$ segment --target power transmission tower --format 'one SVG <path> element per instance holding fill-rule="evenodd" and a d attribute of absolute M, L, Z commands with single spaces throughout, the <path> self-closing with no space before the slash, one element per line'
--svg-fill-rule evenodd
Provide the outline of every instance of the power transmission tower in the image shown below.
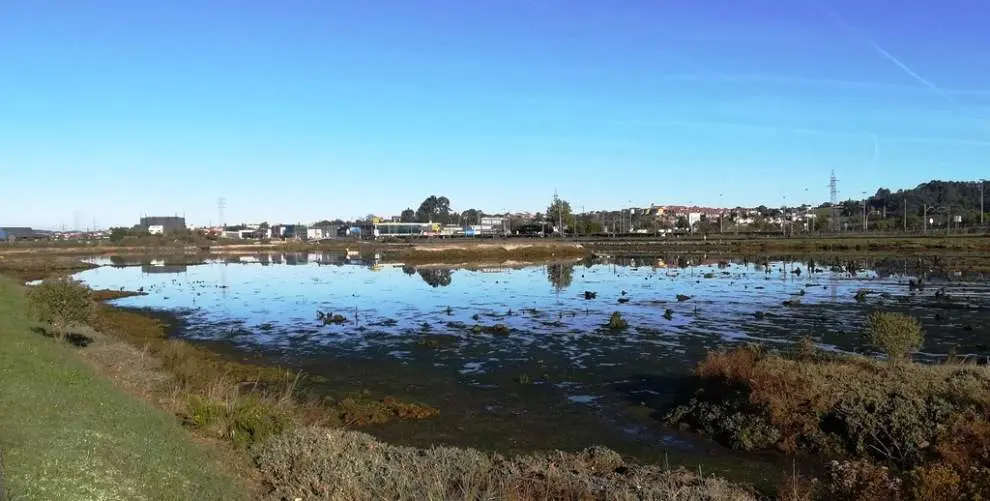
<path fill-rule="evenodd" d="M 834 170 L 832 170 L 829 183 L 830 193 L 831 215 L 833 231 L 837 231 L 839 227 L 838 214 L 838 191 L 837 187 L 838 179 L 836 178 Z"/>
<path fill-rule="evenodd" d="M 220 227 L 224 229 L 224 210 L 226 207 L 226 202 L 225 198 L 221 197 L 217 199 L 218 215 L 218 222 Z"/>

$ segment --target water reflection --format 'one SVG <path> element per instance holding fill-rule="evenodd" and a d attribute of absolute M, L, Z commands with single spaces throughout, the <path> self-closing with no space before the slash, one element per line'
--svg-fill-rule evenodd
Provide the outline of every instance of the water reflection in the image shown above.
<path fill-rule="evenodd" d="M 183 264 L 171 265 L 163 263 L 160 264 L 156 263 L 147 263 L 141 265 L 142 272 L 146 273 L 163 274 L 172 274 L 183 273 L 187 271 L 187 265 Z"/>
<path fill-rule="evenodd" d="M 546 266 L 547 279 L 553 287 L 555 291 L 559 292 L 569 287 L 573 281 L 574 264 L 554 263 Z"/>
<path fill-rule="evenodd" d="M 532 428 L 568 416 L 567 436 L 580 436 L 583 446 L 602 437 L 609 430 L 637 430 L 633 443 L 659 442 L 629 408 L 644 402 L 657 409 L 672 397 L 677 383 L 710 350 L 734 344 L 755 342 L 780 347 L 809 334 L 822 348 L 869 353 L 859 332 L 868 313 L 880 309 L 904 311 L 920 318 L 927 331 L 924 358 L 954 350 L 960 354 L 990 352 L 984 339 L 990 338 L 990 288 L 979 270 L 988 263 L 948 257 L 750 256 L 674 253 L 605 256 L 576 264 L 558 263 L 527 267 L 493 266 L 458 270 L 436 266 L 388 265 L 380 256 L 339 253 L 273 253 L 209 261 L 199 266 L 162 261 L 96 260 L 105 266 L 77 274 L 94 288 L 142 288 L 149 294 L 116 301 L 120 305 L 163 309 L 181 315 L 187 327 L 183 336 L 271 357 L 278 362 L 332 379 L 337 386 L 374 387 L 383 392 L 402 391 L 414 380 L 426 400 L 437 398 L 458 409 L 441 414 L 452 421 L 444 429 L 471 429 L 501 420 L 512 423 L 514 436 L 524 416 L 530 437 L 544 439 L 536 448 L 561 446 L 558 427 Z M 314 310 L 346 314 L 347 323 L 326 326 L 314 319 Z M 619 311 L 630 327 L 619 333 L 602 328 L 612 311 Z M 183 267 L 182 275 L 147 273 L 147 269 Z M 517 380 L 523 373 L 532 384 L 522 391 Z M 924 290 L 908 284 L 919 277 L 926 277 Z M 571 423 L 584 418 L 586 437 Z M 861 289 L 872 291 L 865 302 L 856 299 Z"/>
<path fill-rule="evenodd" d="M 450 286 L 452 279 L 452 270 L 447 268 L 423 268 L 417 270 L 422 280 L 434 288 Z"/>

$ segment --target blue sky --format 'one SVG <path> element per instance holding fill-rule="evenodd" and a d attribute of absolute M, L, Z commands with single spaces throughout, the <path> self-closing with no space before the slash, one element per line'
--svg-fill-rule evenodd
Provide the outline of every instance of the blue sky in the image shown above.
<path fill-rule="evenodd" d="M 776 205 L 826 201 L 829 171 L 836 169 L 842 199 L 885 187 L 910 187 L 929 179 L 974 179 L 990 175 L 990 67 L 987 63 L 989 3 L 973 0 L 623 0 L 422 0 L 237 2 L 233 1 L 35 1 L 6 1 L 0 9 L 0 225 L 23 224 L 51 227 L 134 225 L 140 215 L 185 214 L 193 225 L 217 221 L 217 197 L 226 198 L 225 221 L 294 221 L 395 214 L 432 194 L 449 196 L 455 209 L 543 210 L 556 189 L 579 210 L 651 204 Z"/>

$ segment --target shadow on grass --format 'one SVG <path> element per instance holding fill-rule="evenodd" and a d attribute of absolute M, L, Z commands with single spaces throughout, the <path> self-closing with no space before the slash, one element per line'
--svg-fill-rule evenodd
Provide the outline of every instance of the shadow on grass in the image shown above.
<path fill-rule="evenodd" d="M 69 333 L 65 335 L 64 340 L 76 347 L 84 348 L 94 341 L 93 339 L 82 334 L 76 333 Z M 32 331 L 45 337 L 55 339 L 55 335 L 43 327 L 38 326 L 30 328 Z"/>

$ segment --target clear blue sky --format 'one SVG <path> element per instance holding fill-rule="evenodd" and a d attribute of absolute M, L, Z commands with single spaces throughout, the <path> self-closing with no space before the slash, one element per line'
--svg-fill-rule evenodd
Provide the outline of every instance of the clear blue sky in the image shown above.
<path fill-rule="evenodd" d="M 226 221 L 297 221 L 396 213 L 432 194 L 448 196 L 455 209 L 544 210 L 555 188 L 579 210 L 651 204 L 776 205 L 826 200 L 829 171 L 836 169 L 842 199 L 884 187 L 911 187 L 925 180 L 990 178 L 990 29 L 990 3 L 976 0 L 622 0 L 326 0 L 273 2 L 16 0 L 0 4 L 0 225 L 26 224 L 46 227 L 135 224 L 140 214 L 185 214 L 193 225 L 217 220 L 217 197 L 227 198 Z"/>

